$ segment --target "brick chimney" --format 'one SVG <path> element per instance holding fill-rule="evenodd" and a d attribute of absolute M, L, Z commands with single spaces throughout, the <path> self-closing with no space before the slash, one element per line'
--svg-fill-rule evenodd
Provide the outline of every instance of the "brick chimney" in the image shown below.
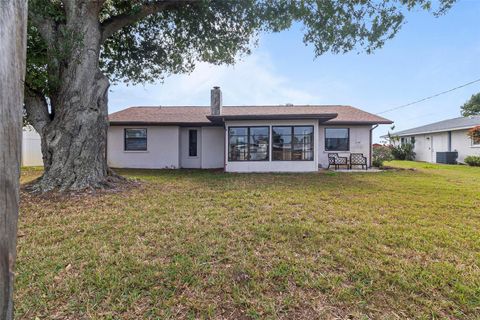
<path fill-rule="evenodd" d="M 211 115 L 216 116 L 221 115 L 222 113 L 222 109 L 223 105 L 222 100 L 222 93 L 220 87 L 216 86 L 211 90 Z"/>

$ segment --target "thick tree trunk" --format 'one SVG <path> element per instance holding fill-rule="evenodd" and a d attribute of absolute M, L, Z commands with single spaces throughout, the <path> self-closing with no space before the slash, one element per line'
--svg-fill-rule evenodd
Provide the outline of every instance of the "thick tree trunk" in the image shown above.
<path fill-rule="evenodd" d="M 44 127 L 42 134 L 42 151 L 45 169 L 44 175 L 35 187 L 39 191 L 45 192 L 55 189 L 62 191 L 105 187 L 108 182 L 108 169 L 106 159 L 106 137 L 108 125 L 107 120 L 108 113 L 107 100 L 107 92 L 109 85 L 108 79 L 98 70 L 91 70 L 75 71 L 71 73 L 71 82 L 64 84 L 55 108 L 55 117 L 49 124 Z M 82 77 L 77 73 L 82 72 Z"/>
<path fill-rule="evenodd" d="M 13 319 L 13 293 L 14 267 L 16 256 L 16 242 L 19 194 L 19 178 L 22 124 L 23 84 L 25 72 L 26 36 L 27 6 L 26 0 L 2 0 L 0 4 L 0 144 L 0 319 Z"/>
<path fill-rule="evenodd" d="M 45 169 L 44 174 L 38 182 L 33 186 L 33 190 L 43 192 L 54 190 L 63 191 L 75 191 L 90 188 L 102 188 L 108 186 L 115 179 L 109 175 L 106 157 L 106 146 L 108 123 L 108 112 L 107 99 L 109 84 L 107 77 L 103 75 L 99 68 L 99 61 L 101 34 L 97 13 L 87 6 L 78 6 L 77 11 L 72 13 L 67 27 L 81 37 L 76 46 L 72 51 L 70 61 L 61 67 L 59 86 L 51 98 L 52 110 L 48 113 L 45 99 L 27 93 L 26 105 L 30 120 L 42 138 L 42 151 Z"/>

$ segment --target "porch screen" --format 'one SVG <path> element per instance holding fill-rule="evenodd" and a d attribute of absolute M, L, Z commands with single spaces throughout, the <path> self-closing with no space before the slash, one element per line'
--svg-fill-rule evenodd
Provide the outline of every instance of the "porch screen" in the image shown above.
<path fill-rule="evenodd" d="M 269 127 L 229 127 L 229 161 L 268 161 L 269 157 Z"/>
<path fill-rule="evenodd" d="M 273 149 L 272 160 L 281 161 L 312 161 L 314 158 L 314 137 L 313 135 L 314 131 L 313 126 L 273 126 L 272 129 Z"/>

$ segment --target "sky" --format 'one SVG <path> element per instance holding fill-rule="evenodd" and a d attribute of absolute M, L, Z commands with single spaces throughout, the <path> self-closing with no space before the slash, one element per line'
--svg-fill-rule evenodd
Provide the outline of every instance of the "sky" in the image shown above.
<path fill-rule="evenodd" d="M 200 62 L 191 74 L 169 76 L 162 82 L 136 86 L 121 84 L 110 87 L 109 104 L 109 113 L 134 106 L 183 105 L 210 105 L 210 89 L 214 86 L 221 86 L 224 105 L 332 104 L 351 105 L 375 114 L 461 85 L 480 78 L 480 27 L 478 20 L 480 13 L 480 0 L 460 0 L 447 14 L 438 18 L 427 12 L 419 10 L 407 13 L 405 24 L 395 38 L 387 42 L 385 46 L 371 54 L 353 52 L 339 55 L 326 54 L 315 58 L 313 47 L 305 45 L 302 40 L 303 34 L 301 26 L 297 25 L 285 32 L 261 35 L 258 46 L 253 49 L 252 54 L 243 58 L 233 66 L 215 66 Z M 474 94 L 480 91 L 480 82 L 471 85 L 427 101 L 381 115 L 395 122 L 394 132 L 430 123 L 460 116 L 460 106 Z M 391 130 L 390 125 L 382 125 L 374 131 L 374 140 L 379 141 L 381 136 Z"/>

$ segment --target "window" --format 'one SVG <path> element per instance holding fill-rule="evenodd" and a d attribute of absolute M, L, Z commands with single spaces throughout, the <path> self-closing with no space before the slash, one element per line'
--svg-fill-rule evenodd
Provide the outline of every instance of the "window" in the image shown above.
<path fill-rule="evenodd" d="M 349 128 L 325 128 L 325 151 L 349 151 Z"/>
<path fill-rule="evenodd" d="M 400 140 L 400 144 L 402 145 L 413 144 L 411 145 L 415 144 L 415 137 L 411 136 L 413 137 L 401 137 Z"/>
<path fill-rule="evenodd" d="M 473 136 L 472 139 L 472 145 L 476 146 L 480 146 L 480 136 Z"/>
<path fill-rule="evenodd" d="M 312 161 L 314 158 L 314 149 L 313 126 L 272 126 L 273 147 L 272 160 L 279 161 Z"/>
<path fill-rule="evenodd" d="M 196 130 L 189 130 L 189 156 L 192 157 L 197 157 L 197 139 L 198 131 Z"/>
<path fill-rule="evenodd" d="M 142 128 L 140 129 L 125 129 L 125 133 L 124 148 L 125 151 L 146 151 L 147 149 L 147 130 L 146 128 Z"/>
<path fill-rule="evenodd" d="M 229 161 L 268 161 L 269 157 L 269 127 L 229 127 Z"/>

